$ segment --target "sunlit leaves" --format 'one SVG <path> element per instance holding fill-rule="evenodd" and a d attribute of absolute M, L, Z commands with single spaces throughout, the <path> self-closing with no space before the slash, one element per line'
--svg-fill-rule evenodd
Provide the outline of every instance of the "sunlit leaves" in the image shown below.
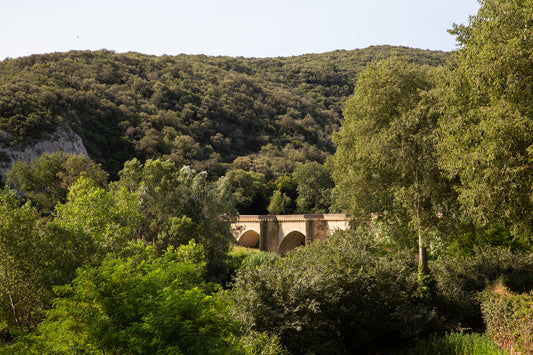
<path fill-rule="evenodd" d="M 483 0 L 478 15 L 471 17 L 469 25 L 456 27 L 454 31 L 461 46 L 455 55 L 447 75 L 448 90 L 446 98 L 446 114 L 441 121 L 440 149 L 441 165 L 453 176 L 458 176 L 461 181 L 459 198 L 469 217 L 480 223 L 503 223 L 513 228 L 515 234 L 530 233 L 533 229 L 530 216 L 533 206 L 531 198 L 532 190 L 530 147 L 533 143 L 533 108 L 531 104 L 533 96 L 533 69 L 531 65 L 533 38 L 533 5 L 530 1 Z"/>
<path fill-rule="evenodd" d="M 88 351 L 122 353 L 150 353 L 163 352 L 191 354 L 208 353 L 228 353 L 235 346 L 231 337 L 235 327 L 226 315 L 227 303 L 214 285 L 206 285 L 203 280 L 205 265 L 202 247 L 192 242 L 175 250 L 170 248 L 157 258 L 149 249 L 138 251 L 139 255 L 126 260 L 108 258 L 98 267 L 81 269 L 72 285 L 62 289 L 63 296 L 54 302 L 54 307 L 39 328 L 40 334 L 34 341 L 46 351 L 63 352 Z"/>

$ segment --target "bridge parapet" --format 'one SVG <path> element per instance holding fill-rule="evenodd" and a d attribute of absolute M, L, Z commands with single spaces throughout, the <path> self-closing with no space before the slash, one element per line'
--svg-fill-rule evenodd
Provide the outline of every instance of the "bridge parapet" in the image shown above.
<path fill-rule="evenodd" d="M 260 250 L 284 253 L 301 245 L 306 245 L 316 240 L 323 240 L 335 230 L 339 229 L 343 230 L 348 228 L 348 223 L 344 214 L 299 214 L 297 215 L 242 215 L 238 216 L 238 220 L 232 225 L 235 237 L 241 245 L 249 247 L 258 247 Z"/>

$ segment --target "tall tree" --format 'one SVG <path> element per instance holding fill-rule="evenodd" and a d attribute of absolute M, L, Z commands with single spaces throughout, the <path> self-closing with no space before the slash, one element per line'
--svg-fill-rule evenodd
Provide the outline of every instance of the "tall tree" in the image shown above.
<path fill-rule="evenodd" d="M 292 175 L 294 180 L 297 184 L 297 190 L 298 196 L 296 201 L 298 213 L 327 213 L 331 203 L 331 191 L 334 185 L 329 169 L 324 165 L 317 162 L 308 162 L 296 167 Z"/>
<path fill-rule="evenodd" d="M 337 207 L 358 218 L 389 215 L 409 227 L 418 236 L 421 273 L 427 273 L 426 236 L 436 230 L 441 216 L 447 212 L 443 210 L 445 197 L 449 191 L 448 186 L 439 169 L 435 158 L 433 141 L 439 113 L 435 96 L 429 91 L 435 87 L 436 75 L 427 68 L 408 63 L 397 58 L 391 58 L 371 65 L 358 77 L 354 94 L 346 103 L 344 114 L 345 120 L 338 134 L 333 137 L 338 149 L 333 159 L 333 176 L 336 182 L 335 194 Z"/>
<path fill-rule="evenodd" d="M 456 35 L 460 48 L 455 54 L 447 74 L 448 80 L 447 110 L 441 121 L 442 131 L 439 146 L 442 167 L 450 174 L 460 177 L 459 200 L 471 217 L 481 223 L 493 222 L 504 223 L 512 228 L 515 235 L 529 235 L 533 230 L 533 220 L 530 215 L 533 210 L 532 190 L 533 184 L 533 67 L 531 63 L 533 56 L 533 2 L 525 0 L 480 0 L 481 6 L 477 15 L 470 18 L 469 25 L 456 25 L 451 32 Z"/>
<path fill-rule="evenodd" d="M 264 174 L 252 171 L 246 171 L 239 169 L 234 170 L 229 170 L 225 175 L 229 182 L 236 202 L 236 207 L 240 214 L 264 214 L 266 210 L 267 199 L 266 195 L 268 191 L 267 182 Z"/>
<path fill-rule="evenodd" d="M 125 188 L 108 191 L 96 185 L 91 179 L 82 177 L 70 187 L 66 203 L 57 205 L 56 210 L 57 217 L 51 224 L 76 234 L 85 235 L 86 243 L 86 253 L 82 252 L 83 246 L 79 245 L 80 252 L 78 256 L 79 266 L 89 263 L 100 262 L 107 253 L 119 253 L 126 247 L 128 242 L 134 239 L 135 234 L 141 223 L 141 211 L 138 196 Z"/>
<path fill-rule="evenodd" d="M 234 240 L 230 227 L 232 219 L 235 215 L 235 210 L 229 184 L 226 178 L 221 178 L 213 183 L 208 180 L 205 172 L 198 173 L 186 166 L 179 170 L 171 161 L 155 160 L 147 160 L 143 165 L 136 158 L 125 163 L 124 168 L 119 174 L 121 179 L 112 186 L 112 190 L 124 187 L 138 194 L 143 216 L 143 221 L 137 232 L 139 237 L 154 245 L 155 249 L 160 252 L 172 245 L 176 247 L 185 244 L 194 239 L 205 247 L 208 263 L 208 269 L 211 271 L 220 266 L 228 251 L 230 243 Z"/>
<path fill-rule="evenodd" d="M 298 190 L 297 192 L 298 184 L 294 179 L 292 174 L 288 175 L 279 176 L 274 183 L 275 189 L 270 199 L 268 210 L 270 214 L 291 214 L 295 213 L 296 209 L 296 201 L 298 197 Z"/>

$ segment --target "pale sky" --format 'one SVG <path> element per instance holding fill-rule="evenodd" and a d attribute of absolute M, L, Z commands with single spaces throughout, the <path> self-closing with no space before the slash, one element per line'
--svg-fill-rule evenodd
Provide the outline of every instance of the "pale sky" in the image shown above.
<path fill-rule="evenodd" d="M 456 48 L 455 38 L 446 31 L 455 23 L 467 23 L 469 15 L 475 15 L 479 7 L 477 0 L 230 0 L 152 0 L 148 1 L 130 0 L 0 0 L 0 60 L 35 54 L 73 50 L 93 50 L 106 49 L 122 52 L 132 51 L 157 55 L 197 54 L 254 57 L 274 57 L 326 52 L 338 49 L 349 50 L 382 44 L 397 45 L 423 49 L 451 51 Z"/>

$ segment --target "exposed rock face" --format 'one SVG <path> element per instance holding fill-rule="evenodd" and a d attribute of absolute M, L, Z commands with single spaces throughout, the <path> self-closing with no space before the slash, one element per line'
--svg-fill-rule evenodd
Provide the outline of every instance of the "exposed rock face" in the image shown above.
<path fill-rule="evenodd" d="M 3 177 L 7 171 L 16 160 L 20 160 L 28 162 L 37 158 L 44 153 L 53 153 L 59 150 L 61 150 L 66 153 L 73 153 L 88 156 L 87 150 L 80 136 L 75 133 L 68 127 L 62 127 L 54 133 L 47 136 L 42 140 L 33 143 L 28 145 L 23 148 L 11 147 L 0 147 L 0 154 L 3 158 L 0 164 L 0 173 Z"/>

